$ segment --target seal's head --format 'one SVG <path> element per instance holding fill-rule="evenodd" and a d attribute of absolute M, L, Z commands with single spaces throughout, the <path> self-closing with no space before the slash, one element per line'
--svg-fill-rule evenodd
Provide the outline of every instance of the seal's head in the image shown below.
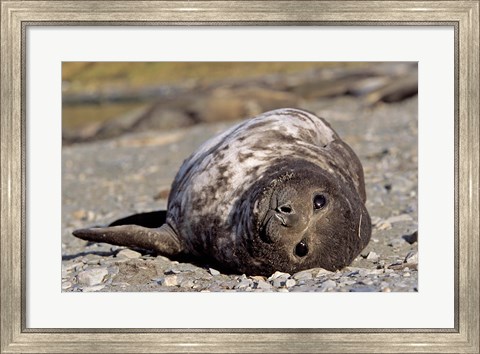
<path fill-rule="evenodd" d="M 284 163 L 268 173 L 251 188 L 255 190 L 248 193 L 256 199 L 244 200 L 251 203 L 250 212 L 240 216 L 240 223 L 245 226 L 247 237 L 241 238 L 243 244 L 239 248 L 246 252 L 242 258 L 243 270 L 248 273 L 270 273 L 278 270 L 290 273 L 314 267 L 320 267 L 333 271 L 350 264 L 353 260 L 368 243 L 371 232 L 371 222 L 364 203 L 351 182 L 335 176 L 316 165 L 302 160 L 284 161 Z"/>

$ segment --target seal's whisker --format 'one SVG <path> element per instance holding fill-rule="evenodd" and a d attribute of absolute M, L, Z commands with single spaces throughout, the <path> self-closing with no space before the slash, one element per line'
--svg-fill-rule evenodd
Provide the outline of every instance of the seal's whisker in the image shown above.
<path fill-rule="evenodd" d="M 361 238 L 361 228 L 362 218 L 363 214 L 361 212 L 359 222 L 358 233 L 358 237 Z"/>

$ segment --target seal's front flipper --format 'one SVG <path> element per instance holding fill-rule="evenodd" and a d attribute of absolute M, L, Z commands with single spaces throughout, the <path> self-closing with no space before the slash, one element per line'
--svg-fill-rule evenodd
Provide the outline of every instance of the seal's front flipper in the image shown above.
<path fill-rule="evenodd" d="M 166 218 L 167 212 L 166 210 L 161 210 L 159 211 L 155 211 L 136 214 L 125 217 L 112 222 L 109 226 L 130 225 L 136 225 L 151 228 L 157 228 L 161 226 L 166 222 Z"/>
<path fill-rule="evenodd" d="M 125 225 L 100 228 L 79 229 L 74 231 L 73 235 L 81 239 L 94 242 L 102 242 L 121 246 L 142 248 L 147 250 L 151 250 L 166 256 L 172 256 L 180 254 L 183 250 L 183 246 L 173 229 L 167 224 L 163 224 L 161 227 L 153 229 L 135 225 Z"/>

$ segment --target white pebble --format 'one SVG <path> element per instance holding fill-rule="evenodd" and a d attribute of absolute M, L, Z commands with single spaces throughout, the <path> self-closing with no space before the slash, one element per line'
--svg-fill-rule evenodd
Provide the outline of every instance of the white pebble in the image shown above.
<path fill-rule="evenodd" d="M 406 256 L 404 260 L 405 263 L 412 264 L 418 264 L 418 252 L 414 251 L 410 251 Z"/>
<path fill-rule="evenodd" d="M 390 230 L 392 227 L 391 223 L 387 221 L 383 221 L 381 222 L 375 226 L 379 230 Z"/>
<path fill-rule="evenodd" d="M 327 280 L 321 284 L 321 287 L 327 290 L 328 289 L 332 289 L 336 287 L 336 282 L 332 280 Z"/>
<path fill-rule="evenodd" d="M 290 277 L 290 275 L 289 273 L 285 273 L 278 271 L 277 271 L 271 275 L 268 279 L 270 281 L 276 279 L 280 277 L 286 278 Z"/>
<path fill-rule="evenodd" d="M 308 270 L 304 271 L 303 271 L 295 273 L 292 277 L 297 280 L 308 280 L 313 278 L 313 276 L 312 271 Z"/>
<path fill-rule="evenodd" d="M 117 253 L 116 257 L 120 258 L 124 258 L 133 259 L 139 258 L 142 256 L 141 253 L 135 251 L 130 249 L 124 249 Z"/>
<path fill-rule="evenodd" d="M 94 286 L 85 287 L 81 290 L 84 292 L 95 292 L 100 290 L 104 288 L 106 286 L 103 284 L 99 284 Z"/>
<path fill-rule="evenodd" d="M 393 216 L 387 219 L 387 222 L 392 223 L 400 222 L 405 221 L 411 221 L 412 219 L 412 217 L 410 215 L 406 214 L 400 214 L 402 215 L 394 216 Z"/>
<path fill-rule="evenodd" d="M 220 272 L 218 270 L 211 268 L 209 268 L 209 270 L 210 274 L 214 276 L 219 275 L 220 275 Z"/>
<path fill-rule="evenodd" d="M 106 275 L 108 274 L 108 270 L 105 268 L 90 268 L 86 270 L 81 272 L 77 275 L 77 280 L 79 284 L 87 285 L 88 286 L 92 286 L 101 283 Z"/>
<path fill-rule="evenodd" d="M 262 280 L 258 282 L 257 288 L 262 289 L 272 289 L 272 285 L 269 283 L 265 281 L 262 281 Z"/>
<path fill-rule="evenodd" d="M 167 275 L 169 276 L 165 276 L 165 278 L 161 281 L 161 285 L 168 286 L 174 286 L 178 285 L 178 280 L 177 275 Z"/>
<path fill-rule="evenodd" d="M 285 282 L 285 286 L 288 288 L 293 286 L 296 285 L 296 281 L 293 279 L 289 279 Z"/>

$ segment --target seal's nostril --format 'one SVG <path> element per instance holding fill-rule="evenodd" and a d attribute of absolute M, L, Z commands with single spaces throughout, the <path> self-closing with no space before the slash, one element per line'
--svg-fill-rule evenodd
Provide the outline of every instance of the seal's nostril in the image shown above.
<path fill-rule="evenodd" d="M 295 254 L 300 257 L 303 257 L 307 255 L 309 250 L 308 247 L 308 246 L 305 240 L 303 240 L 295 246 Z"/>
<path fill-rule="evenodd" d="M 282 213 L 286 214 L 290 214 L 292 211 L 292 210 L 291 206 L 287 205 L 283 205 L 277 208 L 279 209 L 276 209 Z"/>

